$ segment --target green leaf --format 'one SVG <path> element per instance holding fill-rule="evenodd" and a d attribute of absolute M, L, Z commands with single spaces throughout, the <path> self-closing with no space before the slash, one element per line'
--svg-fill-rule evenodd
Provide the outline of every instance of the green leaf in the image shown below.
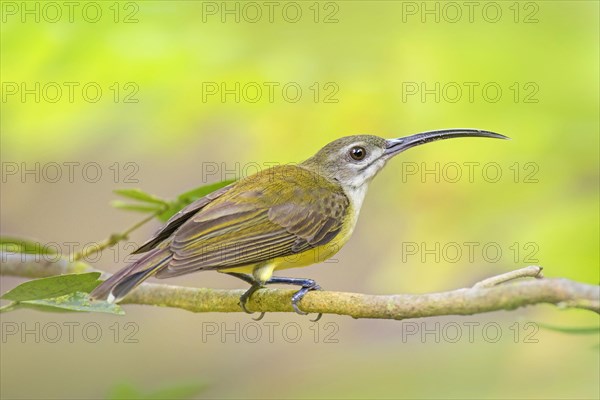
<path fill-rule="evenodd" d="M 36 241 L 13 237 L 0 237 L 0 248 L 2 251 L 18 253 L 35 254 L 39 254 L 52 255 L 57 254 L 56 249 L 50 246 L 47 246 L 41 243 Z"/>
<path fill-rule="evenodd" d="M 226 180 L 212 184 L 201 186 L 186 192 L 178 196 L 177 199 L 183 203 L 188 202 L 184 205 L 186 205 L 197 199 L 205 196 L 208 194 L 213 192 L 236 181 L 234 180 Z"/>
<path fill-rule="evenodd" d="M 47 299 L 53 298 L 73 293 L 78 291 L 88 293 L 94 289 L 100 282 L 98 279 L 101 274 L 98 272 L 90 272 L 90 273 L 62 275 L 32 280 L 25 282 L 3 294 L 0 298 L 19 302 L 32 300 Z"/>
<path fill-rule="evenodd" d="M 111 202 L 112 207 L 125 210 L 146 213 L 155 213 L 161 211 L 166 207 L 163 205 L 144 205 L 128 203 L 116 200 Z"/>
<path fill-rule="evenodd" d="M 0 306 L 0 313 L 11 311 L 18 307 L 19 303 L 17 302 L 10 302 L 10 303 L 3 306 Z"/>
<path fill-rule="evenodd" d="M 600 327 L 564 327 L 549 325 L 540 323 L 536 323 L 539 327 L 550 330 L 570 334 L 600 334 Z"/>
<path fill-rule="evenodd" d="M 179 195 L 175 201 L 170 202 L 167 209 L 156 218 L 162 221 L 167 221 L 172 216 L 194 201 L 211 193 L 234 182 L 234 180 L 227 180 L 212 184 L 201 186 Z"/>
<path fill-rule="evenodd" d="M 117 304 L 104 301 L 90 301 L 88 293 L 78 292 L 73 293 L 53 298 L 48 298 L 36 300 L 22 301 L 17 304 L 20 306 L 33 306 L 33 308 L 41 308 L 47 311 L 54 309 L 61 310 L 84 312 L 98 312 L 115 314 L 120 315 L 124 315 L 124 312 L 121 307 Z"/>
<path fill-rule="evenodd" d="M 179 201 L 175 201 L 170 203 L 168 208 L 162 213 L 157 216 L 157 219 L 163 222 L 165 222 L 174 215 L 186 206 L 186 205 L 190 203 L 187 203 Z"/>
<path fill-rule="evenodd" d="M 181 400 L 191 399 L 195 397 L 207 387 L 204 384 L 194 383 L 185 383 L 177 385 L 173 385 L 156 390 L 152 392 L 142 392 L 133 385 L 129 383 L 121 383 L 113 387 L 108 397 L 109 400 L 123 400 L 127 399 L 152 400 L 166 399 Z"/>
<path fill-rule="evenodd" d="M 133 199 L 144 202 L 163 205 L 168 205 L 168 202 L 156 196 L 146 193 L 139 189 L 118 189 L 113 192 L 121 196 Z"/>

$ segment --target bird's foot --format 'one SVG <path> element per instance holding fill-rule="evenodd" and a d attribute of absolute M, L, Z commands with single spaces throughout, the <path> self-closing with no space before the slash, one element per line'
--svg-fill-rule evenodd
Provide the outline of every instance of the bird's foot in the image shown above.
<path fill-rule="evenodd" d="M 252 294 L 258 290 L 263 287 L 261 284 L 254 282 L 256 283 L 252 283 L 251 287 L 245 292 L 244 292 L 240 298 L 239 304 L 243 311 L 249 314 L 253 314 L 255 313 L 247 309 L 246 305 Z M 253 318 L 253 320 L 257 321 L 261 320 L 264 316 L 266 312 L 261 312 L 261 313 L 257 318 Z"/>
<path fill-rule="evenodd" d="M 249 314 L 253 314 L 253 312 L 247 309 L 246 305 L 253 293 L 268 284 L 290 284 L 302 287 L 292 297 L 291 301 L 293 309 L 297 314 L 304 315 L 309 314 L 299 309 L 298 304 L 309 291 L 316 290 L 322 290 L 320 286 L 312 279 L 295 278 L 273 277 L 265 282 L 258 282 L 252 275 L 237 273 L 227 273 L 230 275 L 243 280 L 251 284 L 251 286 L 240 298 L 239 304 L 243 311 Z M 264 316 L 266 312 L 261 312 L 260 316 L 253 319 L 257 321 L 261 320 Z M 322 313 L 319 313 L 315 319 L 310 321 L 316 322 L 322 317 Z"/>
<path fill-rule="evenodd" d="M 302 299 L 309 291 L 316 290 L 322 290 L 322 288 L 313 280 L 308 279 L 301 289 L 299 290 L 293 295 L 291 300 L 294 311 L 298 314 L 303 315 L 307 315 L 307 313 L 299 309 L 298 304 Z M 322 313 L 319 313 L 315 319 L 310 321 L 317 322 L 322 317 Z"/>

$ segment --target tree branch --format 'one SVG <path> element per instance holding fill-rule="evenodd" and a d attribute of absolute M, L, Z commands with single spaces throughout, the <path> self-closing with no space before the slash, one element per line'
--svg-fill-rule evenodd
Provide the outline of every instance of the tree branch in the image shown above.
<path fill-rule="evenodd" d="M 553 304 L 562 308 L 580 308 L 600 313 L 600 287 L 559 278 L 541 278 L 541 267 L 532 266 L 485 279 L 470 288 L 428 294 L 378 295 L 325 291 L 310 291 L 300 303 L 300 309 L 310 313 L 336 314 L 362 318 L 404 319 L 447 315 L 467 315 L 502 310 L 511 310 L 521 307 L 543 303 Z M 144 283 L 123 300 L 122 304 L 152 305 L 177 308 L 195 312 L 241 312 L 238 302 L 244 290 L 226 290 L 184 287 L 151 283 Z M 0 267 L 0 275 L 8 275 L 28 277 L 41 277 L 55 274 L 81 271 L 62 260 L 55 263 L 44 261 L 35 263 L 34 257 L 23 259 L 22 254 L 8 258 L 3 252 Z M 293 312 L 290 299 L 295 290 L 264 288 L 255 293 L 247 305 L 250 310 L 269 312 Z M 528 277 L 538 278 L 515 281 L 511 280 Z"/>
<path fill-rule="evenodd" d="M 41 278 L 64 274 L 85 272 L 91 270 L 87 264 L 78 262 L 69 262 L 67 258 L 62 258 L 58 255 L 31 254 L 8 252 L 0 251 L 0 276 L 12 276 L 30 278 Z"/>

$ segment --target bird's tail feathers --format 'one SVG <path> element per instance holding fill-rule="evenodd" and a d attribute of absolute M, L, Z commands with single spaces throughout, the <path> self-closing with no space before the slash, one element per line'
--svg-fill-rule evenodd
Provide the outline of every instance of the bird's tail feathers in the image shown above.
<path fill-rule="evenodd" d="M 93 290 L 89 297 L 95 300 L 106 300 L 111 303 L 119 301 L 135 288 L 148 278 L 152 276 L 168 265 L 173 256 L 167 247 L 165 248 L 158 248 L 151 251 L 138 260 L 113 275 Z"/>

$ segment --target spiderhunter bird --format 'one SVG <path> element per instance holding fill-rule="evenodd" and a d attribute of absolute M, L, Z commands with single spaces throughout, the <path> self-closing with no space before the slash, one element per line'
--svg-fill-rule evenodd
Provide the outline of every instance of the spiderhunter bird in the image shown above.
<path fill-rule="evenodd" d="M 471 129 L 445 129 L 425 132 L 401 138 L 387 140 L 376 136 L 362 135 L 343 137 L 328 144 L 315 155 L 300 164 L 275 166 L 239 180 L 195 201 L 176 214 L 133 254 L 145 254 L 106 280 L 92 292 L 91 298 L 118 301 L 149 277 L 168 278 L 199 271 L 216 270 L 244 280 L 252 286 L 240 297 L 240 307 L 247 312 L 246 303 L 253 293 L 268 284 L 294 284 L 301 288 L 291 297 L 292 308 L 299 314 L 305 314 L 297 305 L 308 291 L 321 289 L 312 279 L 276 277 L 272 273 L 277 270 L 306 266 L 326 260 L 338 252 L 349 239 L 354 229 L 369 183 L 391 158 L 407 149 L 437 140 L 462 137 L 482 137 L 508 139 L 502 135 L 487 131 Z"/>

